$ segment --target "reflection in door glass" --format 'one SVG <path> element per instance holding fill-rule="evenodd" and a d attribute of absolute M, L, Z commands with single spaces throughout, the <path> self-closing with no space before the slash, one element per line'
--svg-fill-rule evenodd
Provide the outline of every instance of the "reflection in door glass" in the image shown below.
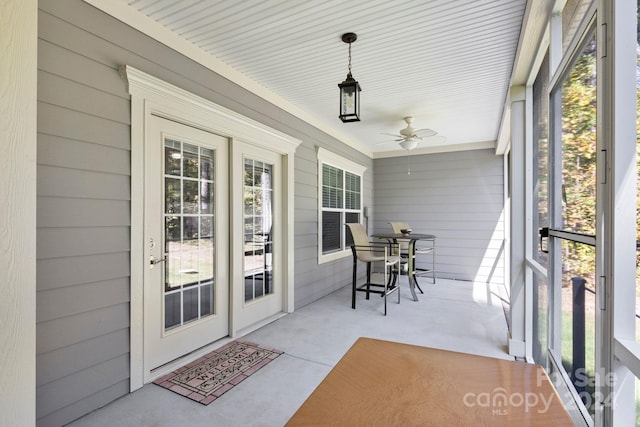
<path fill-rule="evenodd" d="M 166 138 L 165 142 L 164 159 L 164 217 L 165 243 L 164 247 L 165 265 L 164 277 L 165 329 L 171 329 L 201 318 L 214 314 L 214 215 L 213 202 L 214 198 L 213 173 L 215 159 L 213 150 Z"/>
<path fill-rule="evenodd" d="M 245 292 L 244 299 L 246 303 L 274 292 L 273 285 L 273 235 L 272 231 L 273 215 L 273 166 L 263 162 L 247 158 L 244 163 L 244 268 Z"/>
<path fill-rule="evenodd" d="M 566 53 L 569 46 L 576 33 L 581 22 L 586 15 L 587 12 L 591 3 L 591 0 L 567 0 L 562 11 L 562 47 L 563 53 Z"/>
<path fill-rule="evenodd" d="M 596 308 L 595 303 L 596 277 L 595 246 L 574 240 L 590 241 L 596 234 L 596 93 L 596 38 L 593 31 L 588 34 L 570 67 L 562 77 L 552 96 L 553 107 L 554 141 L 559 137 L 561 142 L 561 151 L 553 153 L 561 159 L 561 185 L 558 190 L 560 194 L 554 194 L 554 201 L 561 206 L 562 223 L 549 225 L 571 232 L 561 239 L 560 253 L 554 255 L 552 259 L 561 261 L 560 265 L 553 265 L 555 271 L 561 270 L 561 283 L 553 283 L 553 293 L 559 290 L 561 294 L 561 348 L 551 350 L 561 357 L 563 366 L 578 396 L 593 418 L 594 412 Z"/>
<path fill-rule="evenodd" d="M 562 85 L 562 215 L 563 221 L 562 228 L 569 231 L 585 234 L 595 234 L 596 212 L 596 43 L 595 36 L 591 36 Z"/>

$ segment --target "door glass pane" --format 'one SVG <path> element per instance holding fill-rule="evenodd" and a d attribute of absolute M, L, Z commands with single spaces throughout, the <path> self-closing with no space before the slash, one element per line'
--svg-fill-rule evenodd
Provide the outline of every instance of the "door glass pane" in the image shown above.
<path fill-rule="evenodd" d="M 194 320 L 198 318 L 198 314 L 199 310 L 198 303 L 199 297 L 197 288 L 193 289 L 188 289 L 183 292 L 183 300 L 184 298 L 183 307 L 184 310 L 183 315 L 183 319 L 185 323 Z"/>
<path fill-rule="evenodd" d="M 596 170 L 596 52 L 595 37 L 591 36 L 562 85 L 562 210 L 563 230 L 585 234 L 595 234 Z"/>
<path fill-rule="evenodd" d="M 549 98 L 548 94 L 549 78 L 548 52 L 543 60 L 533 86 L 533 157 L 532 161 L 533 167 L 532 193 L 533 197 L 532 210 L 532 232 L 533 236 L 539 236 L 542 228 L 549 227 L 549 121 Z M 532 320 L 533 326 L 532 355 L 535 362 L 543 366 L 547 366 L 549 289 L 547 278 L 534 272 L 532 281 L 533 315 Z M 547 244 L 542 242 L 539 238 L 534 238 L 532 252 L 534 259 L 543 267 L 548 268 L 548 261 Z"/>
<path fill-rule="evenodd" d="M 181 145 L 179 141 L 165 140 L 165 175 L 171 175 L 180 176 L 182 164 L 181 159 Z"/>
<path fill-rule="evenodd" d="M 166 177 L 165 180 L 165 213 L 169 214 L 174 213 L 181 213 L 181 182 L 179 178 L 170 178 Z"/>
<path fill-rule="evenodd" d="M 201 287 L 200 288 L 200 300 L 201 306 L 200 308 L 201 312 L 201 316 L 205 316 L 213 313 L 213 301 L 211 297 L 212 293 L 212 285 L 206 285 Z"/>
<path fill-rule="evenodd" d="M 209 181 L 213 181 L 213 168 L 214 150 L 204 148 L 200 147 L 200 176 L 202 180 Z"/>
<path fill-rule="evenodd" d="M 214 210 L 212 205 L 214 198 L 214 151 L 176 140 L 165 138 L 164 163 L 165 184 L 164 191 L 164 285 L 164 305 L 165 328 L 170 329 L 215 314 L 214 293 L 215 264 L 214 259 Z"/>
<path fill-rule="evenodd" d="M 534 199 L 532 205 L 534 211 L 532 217 L 532 231 L 535 236 L 539 235 L 540 230 L 545 227 L 549 227 L 548 195 L 549 189 L 549 127 L 548 123 L 549 109 L 548 86 L 549 81 L 548 58 L 548 53 L 543 61 L 533 86 L 533 181 L 532 195 Z M 548 257 L 546 251 L 539 239 L 533 239 L 533 249 L 534 259 L 544 267 L 548 267 Z"/>
<path fill-rule="evenodd" d="M 199 186 L 197 180 L 193 180 L 183 179 L 183 213 L 188 214 L 197 214 L 199 210 L 198 202 L 199 194 Z"/>
<path fill-rule="evenodd" d="M 183 177 L 196 178 L 199 176 L 198 169 L 199 171 L 199 164 L 198 147 L 190 144 L 183 144 Z"/>
<path fill-rule="evenodd" d="M 273 255 L 272 251 L 273 243 L 272 225 L 273 221 L 273 166 L 257 160 L 246 158 L 244 164 L 244 256 L 245 302 L 249 302 L 274 292 L 273 285 Z"/>
<path fill-rule="evenodd" d="M 563 53 L 565 53 L 577 31 L 578 27 L 585 16 L 591 2 L 591 0 L 568 0 L 562 10 L 562 39 Z"/>
<path fill-rule="evenodd" d="M 174 293 L 170 294 L 165 294 L 165 329 L 169 329 L 180 325 L 181 321 L 181 311 L 180 307 L 181 295 L 180 293 Z"/>
<path fill-rule="evenodd" d="M 200 212 L 204 214 L 213 214 L 214 201 L 213 198 L 213 187 L 211 183 L 205 182 L 201 182 L 199 186 L 200 188 L 200 193 L 199 197 L 200 205 Z"/>
<path fill-rule="evenodd" d="M 596 42 L 594 34 L 591 30 L 552 95 L 552 105 L 554 153 L 561 160 L 561 171 L 555 179 L 559 181 L 558 194 L 554 194 L 553 201 L 559 205 L 561 214 L 561 223 L 550 225 L 572 233 L 577 237 L 594 236 L 596 228 Z M 560 349 L 553 348 L 555 355 L 561 357 L 563 366 L 582 403 L 593 417 L 594 412 L 595 360 L 595 274 L 595 247 L 568 239 L 572 236 L 568 234 L 561 242 L 559 253 L 550 258 L 559 263 L 553 265 L 553 270 L 560 273 L 560 283 L 553 283 L 553 289 L 560 291 L 560 332 Z"/>
<path fill-rule="evenodd" d="M 561 321 L 562 327 L 561 344 L 562 364 L 569 375 L 578 394 L 593 417 L 594 413 L 595 355 L 595 247 L 581 243 L 562 240 L 562 306 Z"/>

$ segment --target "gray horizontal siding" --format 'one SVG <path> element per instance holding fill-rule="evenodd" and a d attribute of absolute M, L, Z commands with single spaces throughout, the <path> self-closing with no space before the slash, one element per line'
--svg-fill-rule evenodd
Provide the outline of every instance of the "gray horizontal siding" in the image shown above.
<path fill-rule="evenodd" d="M 39 227 L 43 228 L 64 227 L 108 227 L 121 226 L 128 227 L 130 223 L 130 202 L 126 200 L 107 200 L 82 198 L 52 197 L 41 196 L 38 200 L 37 211 L 37 219 Z"/>
<path fill-rule="evenodd" d="M 114 253 L 45 259 L 37 260 L 36 266 L 37 282 L 37 290 L 41 291 L 70 286 L 79 285 L 120 278 L 129 276 L 130 268 L 130 262 L 129 253 Z"/>
<path fill-rule="evenodd" d="M 131 128 L 126 124 L 113 121 L 107 118 L 97 116 L 44 102 L 38 102 L 38 133 L 43 134 L 57 136 L 65 138 L 105 145 L 125 149 L 130 149 L 129 137 Z M 59 102 L 65 102 L 62 98 Z"/>
<path fill-rule="evenodd" d="M 62 22 L 45 13 L 40 13 L 40 38 L 38 42 L 38 65 L 40 69 L 52 74 L 103 92 L 120 97 L 124 100 L 128 100 L 129 96 L 119 74 L 114 72 L 113 67 L 95 59 L 95 52 L 91 55 L 82 55 L 76 50 L 62 46 L 69 46 L 69 40 L 61 39 L 59 32 L 54 32 L 59 26 L 62 31 L 70 29 Z M 51 39 L 51 42 L 46 39 Z"/>
<path fill-rule="evenodd" d="M 102 363 L 74 373 L 54 382 L 49 383 L 39 387 L 36 396 L 38 403 L 36 412 L 36 416 L 40 418 L 53 412 L 58 408 L 65 407 L 79 401 L 86 397 L 85 391 L 76 384 L 85 384 L 87 388 L 104 387 L 108 387 L 118 383 L 128 378 L 128 374 L 129 356 L 126 354 L 114 358 Z"/>
<path fill-rule="evenodd" d="M 98 309 L 45 322 L 38 322 L 36 347 L 39 354 L 76 344 L 86 340 L 122 329 L 127 328 L 129 323 L 129 305 L 125 303 Z"/>
<path fill-rule="evenodd" d="M 130 175 L 130 152 L 129 150 L 58 137 L 52 135 L 40 134 L 38 146 L 39 161 L 41 165 L 56 166 L 60 167 L 92 171 L 126 175 Z"/>
<path fill-rule="evenodd" d="M 61 257 L 67 257 L 102 254 L 120 252 L 127 252 L 129 249 L 129 231 L 128 227 L 114 227 L 82 228 L 78 227 L 76 228 L 40 228 L 38 231 L 37 259 L 43 259 Z"/>
<path fill-rule="evenodd" d="M 487 281 L 502 284 L 504 280 L 503 162 L 501 157 L 495 156 L 492 150 L 445 153 L 375 160 L 375 214 L 374 229 L 378 232 L 390 231 L 389 221 L 408 222 L 414 231 L 437 235 L 436 266 L 438 276 L 455 279 Z M 428 267 L 430 262 L 429 258 L 418 262 L 418 266 Z M 411 168 L 411 175 L 406 172 Z"/>
<path fill-rule="evenodd" d="M 92 311 L 106 307 L 127 303 L 130 295 L 130 283 L 126 277 L 84 284 L 77 286 L 71 286 L 38 292 L 37 317 L 37 322 L 45 322 L 69 316 Z"/>
<path fill-rule="evenodd" d="M 41 70 L 38 75 L 38 99 L 42 102 L 46 103 L 57 104 L 59 100 L 64 99 L 65 106 L 74 111 L 83 112 L 87 114 L 99 117 L 105 117 L 128 126 L 130 118 L 129 106 L 130 104 L 128 99 L 112 94 L 103 91 L 87 85 L 78 83 L 69 79 Z"/>
<path fill-rule="evenodd" d="M 114 384 L 105 387 L 98 393 L 81 396 L 73 403 L 64 407 L 64 409 L 53 412 L 38 419 L 37 425 L 43 427 L 49 427 L 62 426 L 69 423 L 69 420 L 75 420 L 91 412 L 96 409 L 104 406 L 129 392 L 129 379 L 127 378 Z M 38 402 L 46 397 L 39 395 L 37 396 Z M 108 379 L 105 383 L 109 383 Z"/>
<path fill-rule="evenodd" d="M 73 198 L 105 199 L 120 200 L 130 200 L 130 177 L 125 175 L 118 175 L 73 169 L 53 167 L 39 164 L 37 168 L 37 188 L 38 196 L 51 196 Z"/>
<path fill-rule="evenodd" d="M 56 35 L 56 31 L 75 27 L 40 11 L 38 75 L 37 292 L 37 417 L 39 426 L 60 426 L 128 392 L 129 362 L 129 309 L 130 287 L 129 275 L 130 175 L 130 103 L 126 89 L 115 68 L 69 49 Z M 57 30 L 48 31 L 50 24 Z"/>
<path fill-rule="evenodd" d="M 37 385 L 40 386 L 50 383 L 75 373 L 103 363 L 127 353 L 126 349 L 128 345 L 129 337 L 128 330 L 120 330 L 99 336 L 82 342 L 74 346 L 69 346 L 54 350 L 38 355 L 37 359 L 38 371 L 38 380 Z"/>
<path fill-rule="evenodd" d="M 301 140 L 295 159 L 295 307 L 299 308 L 349 283 L 351 276 L 351 258 L 321 265 L 317 261 L 317 147 L 323 147 L 367 167 L 363 183 L 365 206 L 373 206 L 373 161 L 360 153 L 159 43 L 79 0 L 41 0 L 39 4 L 38 99 L 37 323 L 37 414 L 39 426 L 61 426 L 128 393 L 129 274 L 130 180 L 130 104 L 126 86 L 118 72 L 118 67 L 127 64 Z"/>

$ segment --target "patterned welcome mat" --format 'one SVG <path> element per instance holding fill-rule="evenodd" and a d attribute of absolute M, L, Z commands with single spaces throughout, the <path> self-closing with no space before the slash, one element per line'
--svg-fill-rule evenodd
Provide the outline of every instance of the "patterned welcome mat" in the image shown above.
<path fill-rule="evenodd" d="M 205 405 L 209 404 L 283 353 L 282 351 L 269 348 L 253 343 L 241 340 L 235 340 L 222 347 L 207 354 L 179 369 L 158 379 L 153 383 Z"/>

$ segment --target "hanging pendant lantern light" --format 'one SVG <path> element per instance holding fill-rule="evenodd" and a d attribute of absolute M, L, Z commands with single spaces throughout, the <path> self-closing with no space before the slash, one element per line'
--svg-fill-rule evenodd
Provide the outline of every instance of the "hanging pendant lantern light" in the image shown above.
<path fill-rule="evenodd" d="M 342 83 L 338 84 L 340 91 L 340 108 L 339 117 L 342 122 L 351 122 L 360 121 L 360 94 L 361 88 L 358 82 L 352 77 L 351 68 L 351 44 L 357 40 L 357 35 L 354 33 L 346 33 L 342 35 L 342 41 L 349 45 L 348 72 L 346 79 Z"/>

